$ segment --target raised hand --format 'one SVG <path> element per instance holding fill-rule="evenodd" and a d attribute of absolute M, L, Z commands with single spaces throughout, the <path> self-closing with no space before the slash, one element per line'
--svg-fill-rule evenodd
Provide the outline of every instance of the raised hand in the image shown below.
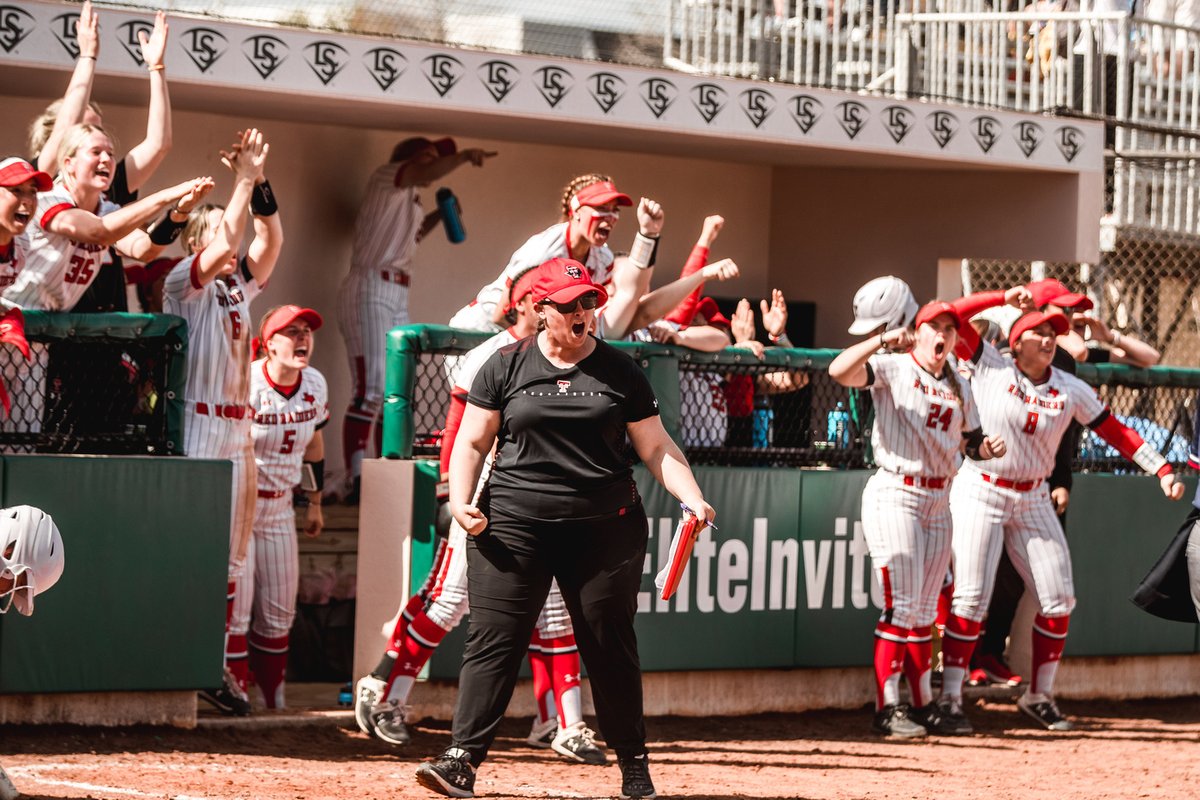
<path fill-rule="evenodd" d="M 173 210 L 177 213 L 187 215 L 215 188 L 215 183 L 211 176 L 197 177 L 190 183 L 190 187 L 186 194 L 178 199 Z"/>
<path fill-rule="evenodd" d="M 148 69 L 153 71 L 163 69 L 168 37 L 169 28 L 164 11 L 156 12 L 154 26 L 149 36 L 143 31 L 138 31 L 137 35 L 141 48 L 143 61 Z"/>
<path fill-rule="evenodd" d="M 220 151 L 222 163 L 232 170 L 239 179 L 251 179 L 257 183 L 263 179 L 266 159 L 269 152 L 269 146 L 262 133 L 256 128 L 252 128 L 239 133 L 240 141 L 235 142 L 229 151 Z"/>
<path fill-rule="evenodd" d="M 743 298 L 738 304 L 730 320 L 731 330 L 735 343 L 740 344 L 754 340 L 756 332 L 752 307 L 747 299 Z"/>
<path fill-rule="evenodd" d="M 1184 484 L 1177 479 L 1174 473 L 1168 473 L 1160 478 L 1160 485 L 1165 496 L 1171 500 L 1176 501 L 1182 498 L 1185 490 Z"/>
<path fill-rule="evenodd" d="M 713 280 L 718 281 L 724 281 L 737 277 L 740 273 L 739 269 L 735 262 L 730 259 L 724 259 L 706 265 L 701 271 L 705 281 Z"/>
<path fill-rule="evenodd" d="M 772 289 L 770 307 L 765 299 L 760 300 L 760 309 L 764 327 L 770 336 L 777 338 L 783 335 L 786 330 L 788 315 L 787 307 L 783 293 L 778 289 Z"/>
<path fill-rule="evenodd" d="M 463 158 L 476 167 L 482 166 L 485 160 L 492 157 L 494 157 L 499 154 L 494 151 L 487 151 L 480 148 L 470 148 L 460 151 Z"/>
<path fill-rule="evenodd" d="M 90 0 L 86 0 L 82 6 L 76 29 L 77 42 L 79 49 L 79 57 L 95 59 L 99 53 L 98 16 L 93 9 Z"/>
<path fill-rule="evenodd" d="M 725 222 L 724 218 L 719 215 L 712 215 L 705 218 L 702 227 L 702 231 L 698 243 L 702 246 L 711 247 L 717 238 Z"/>
<path fill-rule="evenodd" d="M 1033 295 L 1024 285 L 1013 287 L 1005 291 L 1004 298 L 1006 304 L 1013 306 L 1025 311 L 1035 310 L 1033 302 Z"/>
<path fill-rule="evenodd" d="M 640 200 L 637 211 L 637 215 L 640 233 L 645 236 L 654 237 L 659 235 L 664 223 L 664 213 L 660 204 L 643 196 Z"/>

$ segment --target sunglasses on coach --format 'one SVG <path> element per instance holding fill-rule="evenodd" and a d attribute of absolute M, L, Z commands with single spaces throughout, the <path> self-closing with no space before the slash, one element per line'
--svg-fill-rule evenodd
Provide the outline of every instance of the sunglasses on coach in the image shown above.
<path fill-rule="evenodd" d="M 589 292 L 569 303 L 557 303 L 547 300 L 542 302 L 542 305 L 553 306 L 560 314 L 567 315 L 575 312 L 577 306 L 581 306 L 585 310 L 591 310 L 597 308 L 599 301 L 599 296 L 597 292 Z"/>

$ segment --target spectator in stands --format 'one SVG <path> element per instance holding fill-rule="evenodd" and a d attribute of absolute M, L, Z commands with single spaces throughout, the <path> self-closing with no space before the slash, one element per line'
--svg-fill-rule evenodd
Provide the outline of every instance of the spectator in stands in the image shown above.
<path fill-rule="evenodd" d="M 142 58 L 149 72 L 150 94 L 145 138 L 116 163 L 111 183 L 105 193 L 105 199 L 119 207 L 137 200 L 140 187 L 145 185 L 172 147 L 171 111 L 165 71 L 165 57 L 168 38 L 168 25 L 163 12 L 158 11 L 150 36 L 138 30 Z M 77 25 L 78 59 L 64 97 L 51 104 L 33 124 L 30 131 L 30 150 L 42 170 L 50 171 L 56 166 L 59 147 L 68 130 L 75 124 L 86 123 L 100 127 L 103 123 L 100 109 L 90 98 L 97 57 L 99 53 L 98 18 L 90 2 L 83 3 Z M 121 255 L 110 248 L 94 281 L 74 307 L 74 311 L 127 311 L 125 280 Z M 180 225 L 187 215 L 181 214 Z"/>
<path fill-rule="evenodd" d="M 233 468 L 226 626 L 227 630 L 237 583 L 242 574 L 256 500 L 256 473 L 248 410 L 252 328 L 249 306 L 273 272 L 284 239 L 276 200 L 263 172 L 269 148 L 261 131 L 249 127 L 228 152 L 222 151 L 222 160 L 232 171 L 236 180 L 226 209 L 206 204 L 191 212 L 184 234 L 185 257 L 169 272 L 164 287 L 164 311 L 183 317 L 188 323 L 189 342 L 184 427 L 184 452 L 188 457 L 230 460 Z M 244 670 L 236 675 L 227 667 L 224 685 L 200 695 L 226 714 L 245 715 L 250 711 L 245 689 L 248 676 Z M 228 637 L 226 653 L 230 667 L 246 666 L 246 638 Z M 253 219 L 254 236 L 243 257 L 237 257 L 248 217 Z"/>

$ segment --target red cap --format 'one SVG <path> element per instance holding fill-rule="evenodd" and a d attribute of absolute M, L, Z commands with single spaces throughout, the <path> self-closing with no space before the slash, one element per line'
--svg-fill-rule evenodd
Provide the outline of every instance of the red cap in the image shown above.
<path fill-rule="evenodd" d="M 12 157 L 0 161 L 0 186 L 7 187 L 13 187 L 18 186 L 30 180 L 34 180 L 35 188 L 41 192 L 49 191 L 53 186 L 53 181 L 49 174 L 38 170 L 25 160 L 16 157 Z"/>
<path fill-rule="evenodd" d="M 269 339 L 276 333 L 289 325 L 298 319 L 302 319 L 308 323 L 312 331 L 319 329 L 323 323 L 323 319 L 319 313 L 312 309 L 302 307 L 295 305 L 284 305 L 277 309 L 264 321 L 261 331 L 261 337 L 264 342 Z"/>
<path fill-rule="evenodd" d="M 600 181 L 586 186 L 579 190 L 571 199 L 571 208 L 576 209 L 581 206 L 597 206 L 616 201 L 619 206 L 633 206 L 633 201 L 629 196 L 618 191 L 614 184 L 610 181 Z"/>
<path fill-rule="evenodd" d="M 537 272 L 537 268 L 531 268 L 522 273 L 518 277 L 515 282 L 510 282 L 507 305 L 505 307 L 506 313 L 516 307 L 518 301 L 527 294 L 533 292 L 533 285 Z"/>
<path fill-rule="evenodd" d="M 439 156 L 452 155 L 458 151 L 455 141 L 449 137 L 445 137 L 434 140 L 423 137 L 412 137 L 397 144 L 393 151 L 391 161 L 395 162 L 406 161 L 428 146 L 433 146 L 437 151 Z"/>
<path fill-rule="evenodd" d="M 556 258 L 543 263 L 530 272 L 532 283 L 532 295 L 536 303 L 547 301 L 558 303 L 568 303 L 589 292 L 597 292 L 599 296 L 599 307 L 607 303 L 608 295 L 604 288 L 592 282 L 587 270 L 581 263 L 572 259 Z"/>
<path fill-rule="evenodd" d="M 1013 323 L 1009 336 L 1009 347 L 1015 349 L 1015 344 L 1023 333 L 1047 322 L 1050 323 L 1056 335 L 1063 335 L 1069 330 L 1070 324 L 1066 316 L 1059 312 L 1045 312 L 1039 311 L 1026 314 Z"/>
<path fill-rule="evenodd" d="M 699 302 L 696 308 L 696 313 L 702 315 L 710 326 L 722 328 L 728 330 L 732 327 L 730 320 L 722 314 L 714 299 L 710 297 L 704 297 Z"/>
<path fill-rule="evenodd" d="M 1094 307 L 1093 302 L 1084 294 L 1070 292 L 1065 285 L 1055 279 L 1045 279 L 1030 283 L 1026 287 L 1033 297 L 1034 305 L 1039 308 L 1049 304 L 1064 308 L 1081 308 L 1088 311 Z"/>
<path fill-rule="evenodd" d="M 957 310 L 951 303 L 944 301 L 933 301 L 922 307 L 918 312 L 915 319 L 914 327 L 918 328 L 923 324 L 930 321 L 943 314 L 947 314 L 952 317 L 956 330 L 961 328 L 963 322 L 961 316 Z"/>

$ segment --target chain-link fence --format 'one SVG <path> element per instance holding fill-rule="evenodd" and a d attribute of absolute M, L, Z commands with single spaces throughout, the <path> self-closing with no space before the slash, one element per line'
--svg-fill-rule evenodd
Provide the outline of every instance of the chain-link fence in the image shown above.
<path fill-rule="evenodd" d="M 724 466 L 766 466 L 857 468 L 872 466 L 870 436 L 873 415 L 869 392 L 848 390 L 832 381 L 826 370 L 838 351 L 769 348 L 761 361 L 741 348 L 708 354 L 664 346 L 618 342 L 645 370 L 655 390 L 664 421 L 693 463 Z M 413 326 L 393 332 L 389 363 L 384 454 L 391 457 L 437 456 L 448 404 L 450 380 L 459 357 L 488 335 L 460 332 L 438 326 Z M 1097 389 L 1116 415 L 1178 467 L 1187 462 L 1197 395 L 1200 390 L 1200 370 L 1172 368 L 1137 369 L 1111 364 L 1080 364 L 1079 376 Z M 1074 460 L 1075 471 L 1137 471 L 1102 440 L 1085 430 Z"/>
<path fill-rule="evenodd" d="M 0 420 L 0 449 L 10 453 L 59 453 L 167 455 L 178 451 L 186 350 L 186 326 L 180 318 L 164 315 L 96 314 L 56 314 L 26 311 L 26 335 L 32 347 L 29 361 L 13 346 L 0 346 L 0 374 L 11 400 L 11 411 Z"/>

